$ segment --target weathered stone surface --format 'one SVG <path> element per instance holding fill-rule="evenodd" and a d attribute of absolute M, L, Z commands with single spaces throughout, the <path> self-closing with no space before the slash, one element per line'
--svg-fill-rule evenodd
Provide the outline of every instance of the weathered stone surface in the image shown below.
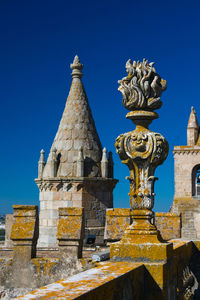
<path fill-rule="evenodd" d="M 38 236 L 39 231 L 38 224 L 38 207 L 33 205 L 13 205 L 14 214 L 13 212 L 14 221 L 11 232 L 11 237 L 14 246 L 13 250 L 14 254 L 13 258 L 16 263 L 27 263 L 31 258 L 35 257 L 36 253 L 36 247 Z"/>
<path fill-rule="evenodd" d="M 60 254 L 63 256 L 70 257 L 74 257 L 81 258 L 82 256 L 82 251 L 84 235 L 84 208 L 70 207 L 68 208 L 59 208 L 59 218 L 57 232 L 57 236 Z"/>
<path fill-rule="evenodd" d="M 121 209 L 116 208 L 114 209 L 107 209 L 106 212 L 106 224 L 105 229 L 104 238 L 108 243 L 118 241 L 121 239 L 124 232 L 128 225 L 129 226 L 131 223 L 131 209 L 121 208 Z"/>
<path fill-rule="evenodd" d="M 198 225 L 199 224 L 200 216 L 200 201 L 196 200 L 192 199 L 194 198 L 184 197 L 186 198 L 174 198 L 173 204 L 170 211 L 173 212 L 181 214 L 182 223 L 181 230 L 181 237 L 187 239 L 191 240 L 200 239 L 200 229 Z"/>
<path fill-rule="evenodd" d="M 12 271 L 12 275 L 15 280 L 15 286 L 21 287 L 22 286 L 28 286 L 30 279 L 32 275 L 32 271 L 29 266 L 32 258 L 36 257 L 36 248 L 39 230 L 38 217 L 38 207 L 31 205 L 14 205 L 13 208 L 14 212 L 13 215 L 15 220 L 12 226 L 11 234 L 11 238 L 13 242 L 13 256 Z"/>
<path fill-rule="evenodd" d="M 180 214 L 170 213 L 161 213 L 157 212 L 156 214 L 155 212 L 155 224 L 157 228 L 160 232 L 162 239 L 165 240 L 176 239 L 181 237 L 181 218 Z"/>

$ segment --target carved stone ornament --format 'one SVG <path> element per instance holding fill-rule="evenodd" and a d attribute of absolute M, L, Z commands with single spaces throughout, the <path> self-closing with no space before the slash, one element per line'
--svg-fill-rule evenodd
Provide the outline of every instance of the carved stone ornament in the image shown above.
<path fill-rule="evenodd" d="M 154 62 L 148 63 L 148 60 L 144 59 L 142 62 L 138 61 L 133 61 L 133 65 L 130 58 L 126 63 L 126 70 L 128 74 L 127 76 L 118 81 L 120 85 L 118 89 L 123 95 L 123 99 L 122 104 L 129 110 L 144 109 L 148 109 L 152 110 L 157 109 L 161 107 L 162 103 L 160 99 L 161 93 L 166 89 L 167 85 L 166 81 L 162 79 L 156 72 L 154 66 L 153 68 Z"/>
<path fill-rule="evenodd" d="M 119 156 L 123 163 L 127 165 L 130 171 L 130 177 L 128 177 L 130 184 L 130 200 L 131 208 L 136 209 L 152 209 L 154 204 L 154 183 L 155 179 L 154 174 L 156 167 L 162 163 L 166 159 L 168 152 L 168 144 L 164 137 L 161 134 L 152 132 L 145 128 L 138 126 L 135 131 L 123 134 L 118 137 L 115 144 L 116 150 Z"/>
<path fill-rule="evenodd" d="M 158 243 L 159 241 L 157 230 L 152 221 L 154 214 L 152 210 L 154 203 L 154 183 L 157 178 L 154 177 L 154 173 L 157 166 L 163 163 L 168 154 L 168 144 L 166 140 L 161 134 L 150 131 L 148 128 L 153 119 L 158 118 L 158 114 L 152 110 L 157 109 L 162 105 L 160 98 L 161 94 L 166 88 L 166 81 L 162 79 L 156 72 L 152 63 L 149 64 L 147 60 L 143 58 L 143 62 L 133 62 L 129 59 L 126 64 L 126 68 L 128 76 L 119 81 L 119 90 L 123 96 L 123 104 L 130 112 L 125 116 L 134 122 L 136 126 L 136 130 L 122 134 L 116 139 L 115 147 L 118 154 L 123 163 L 128 166 L 130 173 L 129 179 L 130 185 L 130 205 L 133 210 L 133 222 L 126 230 L 122 242 L 142 243 L 144 236 L 148 236 L 148 241 Z"/>
<path fill-rule="evenodd" d="M 199 285 L 197 279 L 193 273 L 189 268 L 188 265 L 183 271 L 183 290 L 182 295 L 183 293 L 183 299 L 186 300 L 192 300 L 196 290 L 197 290 Z"/>

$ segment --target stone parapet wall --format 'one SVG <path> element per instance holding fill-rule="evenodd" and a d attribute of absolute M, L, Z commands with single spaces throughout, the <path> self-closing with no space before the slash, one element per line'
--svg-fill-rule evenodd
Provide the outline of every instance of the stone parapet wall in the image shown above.
<path fill-rule="evenodd" d="M 195 291 L 198 292 L 198 283 L 197 278 L 199 278 L 195 264 L 200 261 L 199 251 L 200 247 L 199 241 L 193 242 L 187 242 L 174 239 L 173 244 L 172 258 L 166 262 L 143 263 L 125 262 L 105 262 L 101 263 L 96 267 L 68 278 L 48 285 L 17 298 L 18 299 L 80 299 L 94 299 L 103 300 L 108 299 L 125 300 L 129 299 L 142 300 L 174 300 L 193 299 L 188 297 L 188 294 L 194 295 Z"/>
<path fill-rule="evenodd" d="M 146 292 L 143 287 L 144 285 L 144 268 L 141 264 L 127 263 L 106 263 L 102 264 L 96 268 L 80 273 L 64 280 L 59 281 L 25 295 L 17 298 L 18 299 L 66 299 L 96 299 L 100 300 L 111 299 L 122 300 L 133 299 L 137 300 L 142 299 L 146 299 Z"/>

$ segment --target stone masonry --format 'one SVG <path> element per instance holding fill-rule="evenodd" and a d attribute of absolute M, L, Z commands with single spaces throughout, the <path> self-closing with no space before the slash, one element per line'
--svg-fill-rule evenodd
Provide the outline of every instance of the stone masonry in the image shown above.
<path fill-rule="evenodd" d="M 182 227 L 181 234 L 182 238 L 193 239 L 200 238 L 200 201 L 199 185 L 197 177 L 200 166 L 200 143 L 199 126 L 195 110 L 192 107 L 187 128 L 187 146 L 175 146 L 173 151 L 174 155 L 174 159 L 175 193 L 174 200 L 171 208 L 171 212 L 180 213 L 182 214 Z"/>
<path fill-rule="evenodd" d="M 39 247 L 57 247 L 57 242 L 56 237 L 58 217 L 58 208 L 65 207 L 84 207 L 85 213 L 85 231 L 86 235 L 96 235 L 96 243 L 102 243 L 105 223 L 105 209 L 113 207 L 113 189 L 118 181 L 113 178 L 113 167 L 112 154 L 107 155 L 107 150 L 102 148 L 100 141 L 91 112 L 85 90 L 81 80 L 83 66 L 80 62 L 78 56 L 75 56 L 74 61 L 70 66 L 72 70 L 72 83 L 63 114 L 59 127 L 51 148 L 47 161 L 45 163 L 45 154 L 43 149 L 41 153 L 38 168 L 38 178 L 35 180 L 40 191 L 40 220 Z"/>

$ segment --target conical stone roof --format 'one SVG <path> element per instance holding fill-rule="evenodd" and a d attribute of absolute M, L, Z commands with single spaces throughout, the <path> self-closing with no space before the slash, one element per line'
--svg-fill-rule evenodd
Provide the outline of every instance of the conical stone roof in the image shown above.
<path fill-rule="evenodd" d="M 82 74 L 81 69 L 82 71 L 83 66 L 80 62 L 78 56 L 75 56 L 73 63 L 70 66 L 72 70 L 71 76 L 73 78 L 70 90 L 58 130 L 53 143 L 51 149 L 43 174 L 43 178 L 52 176 L 49 175 L 49 167 L 52 156 L 51 151 L 55 149 L 57 160 L 57 172 L 56 177 L 76 177 L 77 171 L 76 172 L 78 151 L 82 146 L 84 159 L 84 177 L 100 177 L 100 163 L 102 155 L 102 147 L 91 112 L 85 90 L 81 80 Z"/>

